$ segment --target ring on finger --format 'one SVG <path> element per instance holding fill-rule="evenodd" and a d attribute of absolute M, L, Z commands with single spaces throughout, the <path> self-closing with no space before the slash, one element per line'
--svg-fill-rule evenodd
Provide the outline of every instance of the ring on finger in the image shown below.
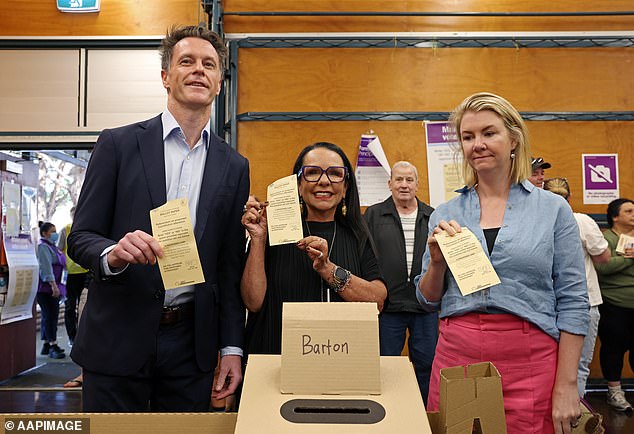
<path fill-rule="evenodd" d="M 321 259 L 323 256 L 323 252 L 320 251 L 318 258 L 319 259 Z"/>
<path fill-rule="evenodd" d="M 243 207 L 243 212 L 246 212 L 247 211 L 247 207 L 246 203 Z"/>

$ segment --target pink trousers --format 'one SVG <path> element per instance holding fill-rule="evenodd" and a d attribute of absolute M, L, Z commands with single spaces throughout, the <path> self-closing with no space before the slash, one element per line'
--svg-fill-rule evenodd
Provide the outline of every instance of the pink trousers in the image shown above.
<path fill-rule="evenodd" d="M 488 361 L 495 365 L 501 375 L 507 430 L 508 434 L 546 434 L 554 432 L 552 420 L 552 391 L 556 374 L 558 345 L 556 341 L 533 324 L 509 314 L 484 314 L 473 313 L 462 316 L 441 319 L 439 338 L 433 363 L 427 408 L 431 411 L 437 411 L 439 402 L 439 375 L 442 368 Z"/>

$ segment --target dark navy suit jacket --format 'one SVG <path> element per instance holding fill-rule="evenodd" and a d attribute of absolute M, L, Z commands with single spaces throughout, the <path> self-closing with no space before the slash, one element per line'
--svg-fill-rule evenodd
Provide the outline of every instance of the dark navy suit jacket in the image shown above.
<path fill-rule="evenodd" d="M 68 253 L 74 260 L 95 273 L 71 355 L 74 361 L 89 370 L 108 375 L 130 375 L 139 371 L 154 350 L 165 293 L 158 265 L 131 265 L 121 274 L 111 277 L 103 276 L 100 265 L 100 255 L 106 247 L 116 243 L 127 233 L 139 229 L 151 234 L 149 211 L 166 203 L 166 185 L 161 116 L 150 120 L 102 132 L 94 149 L 77 206 L 71 233 L 68 238 Z M 195 354 L 198 367 L 205 372 L 215 368 L 219 348 L 230 346 L 242 347 L 245 311 L 239 290 L 244 254 L 244 230 L 241 224 L 242 207 L 249 195 L 249 166 L 247 160 L 212 133 L 209 142 L 196 219 L 195 237 L 206 282 L 195 285 Z"/>

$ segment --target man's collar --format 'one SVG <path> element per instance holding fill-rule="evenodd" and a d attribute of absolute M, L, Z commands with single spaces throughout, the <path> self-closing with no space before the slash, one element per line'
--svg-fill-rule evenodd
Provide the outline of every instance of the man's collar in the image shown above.
<path fill-rule="evenodd" d="M 183 131 L 174 116 L 169 112 L 169 109 L 166 109 L 161 115 L 161 119 L 163 127 L 163 141 L 175 130 Z M 210 140 L 210 123 L 211 119 L 209 119 L 206 124 L 202 132 L 203 142 L 206 148 L 208 149 Z"/>

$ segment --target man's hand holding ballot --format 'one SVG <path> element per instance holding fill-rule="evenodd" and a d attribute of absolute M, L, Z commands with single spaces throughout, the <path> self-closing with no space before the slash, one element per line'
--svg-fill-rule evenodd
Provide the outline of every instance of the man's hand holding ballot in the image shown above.
<path fill-rule="evenodd" d="M 162 247 L 164 251 L 163 257 L 158 257 L 159 266 L 165 289 L 167 290 L 182 286 L 205 282 L 204 277 L 193 232 L 187 199 L 180 198 L 168 202 L 161 206 L 150 211 L 150 216 L 154 237 Z"/>

